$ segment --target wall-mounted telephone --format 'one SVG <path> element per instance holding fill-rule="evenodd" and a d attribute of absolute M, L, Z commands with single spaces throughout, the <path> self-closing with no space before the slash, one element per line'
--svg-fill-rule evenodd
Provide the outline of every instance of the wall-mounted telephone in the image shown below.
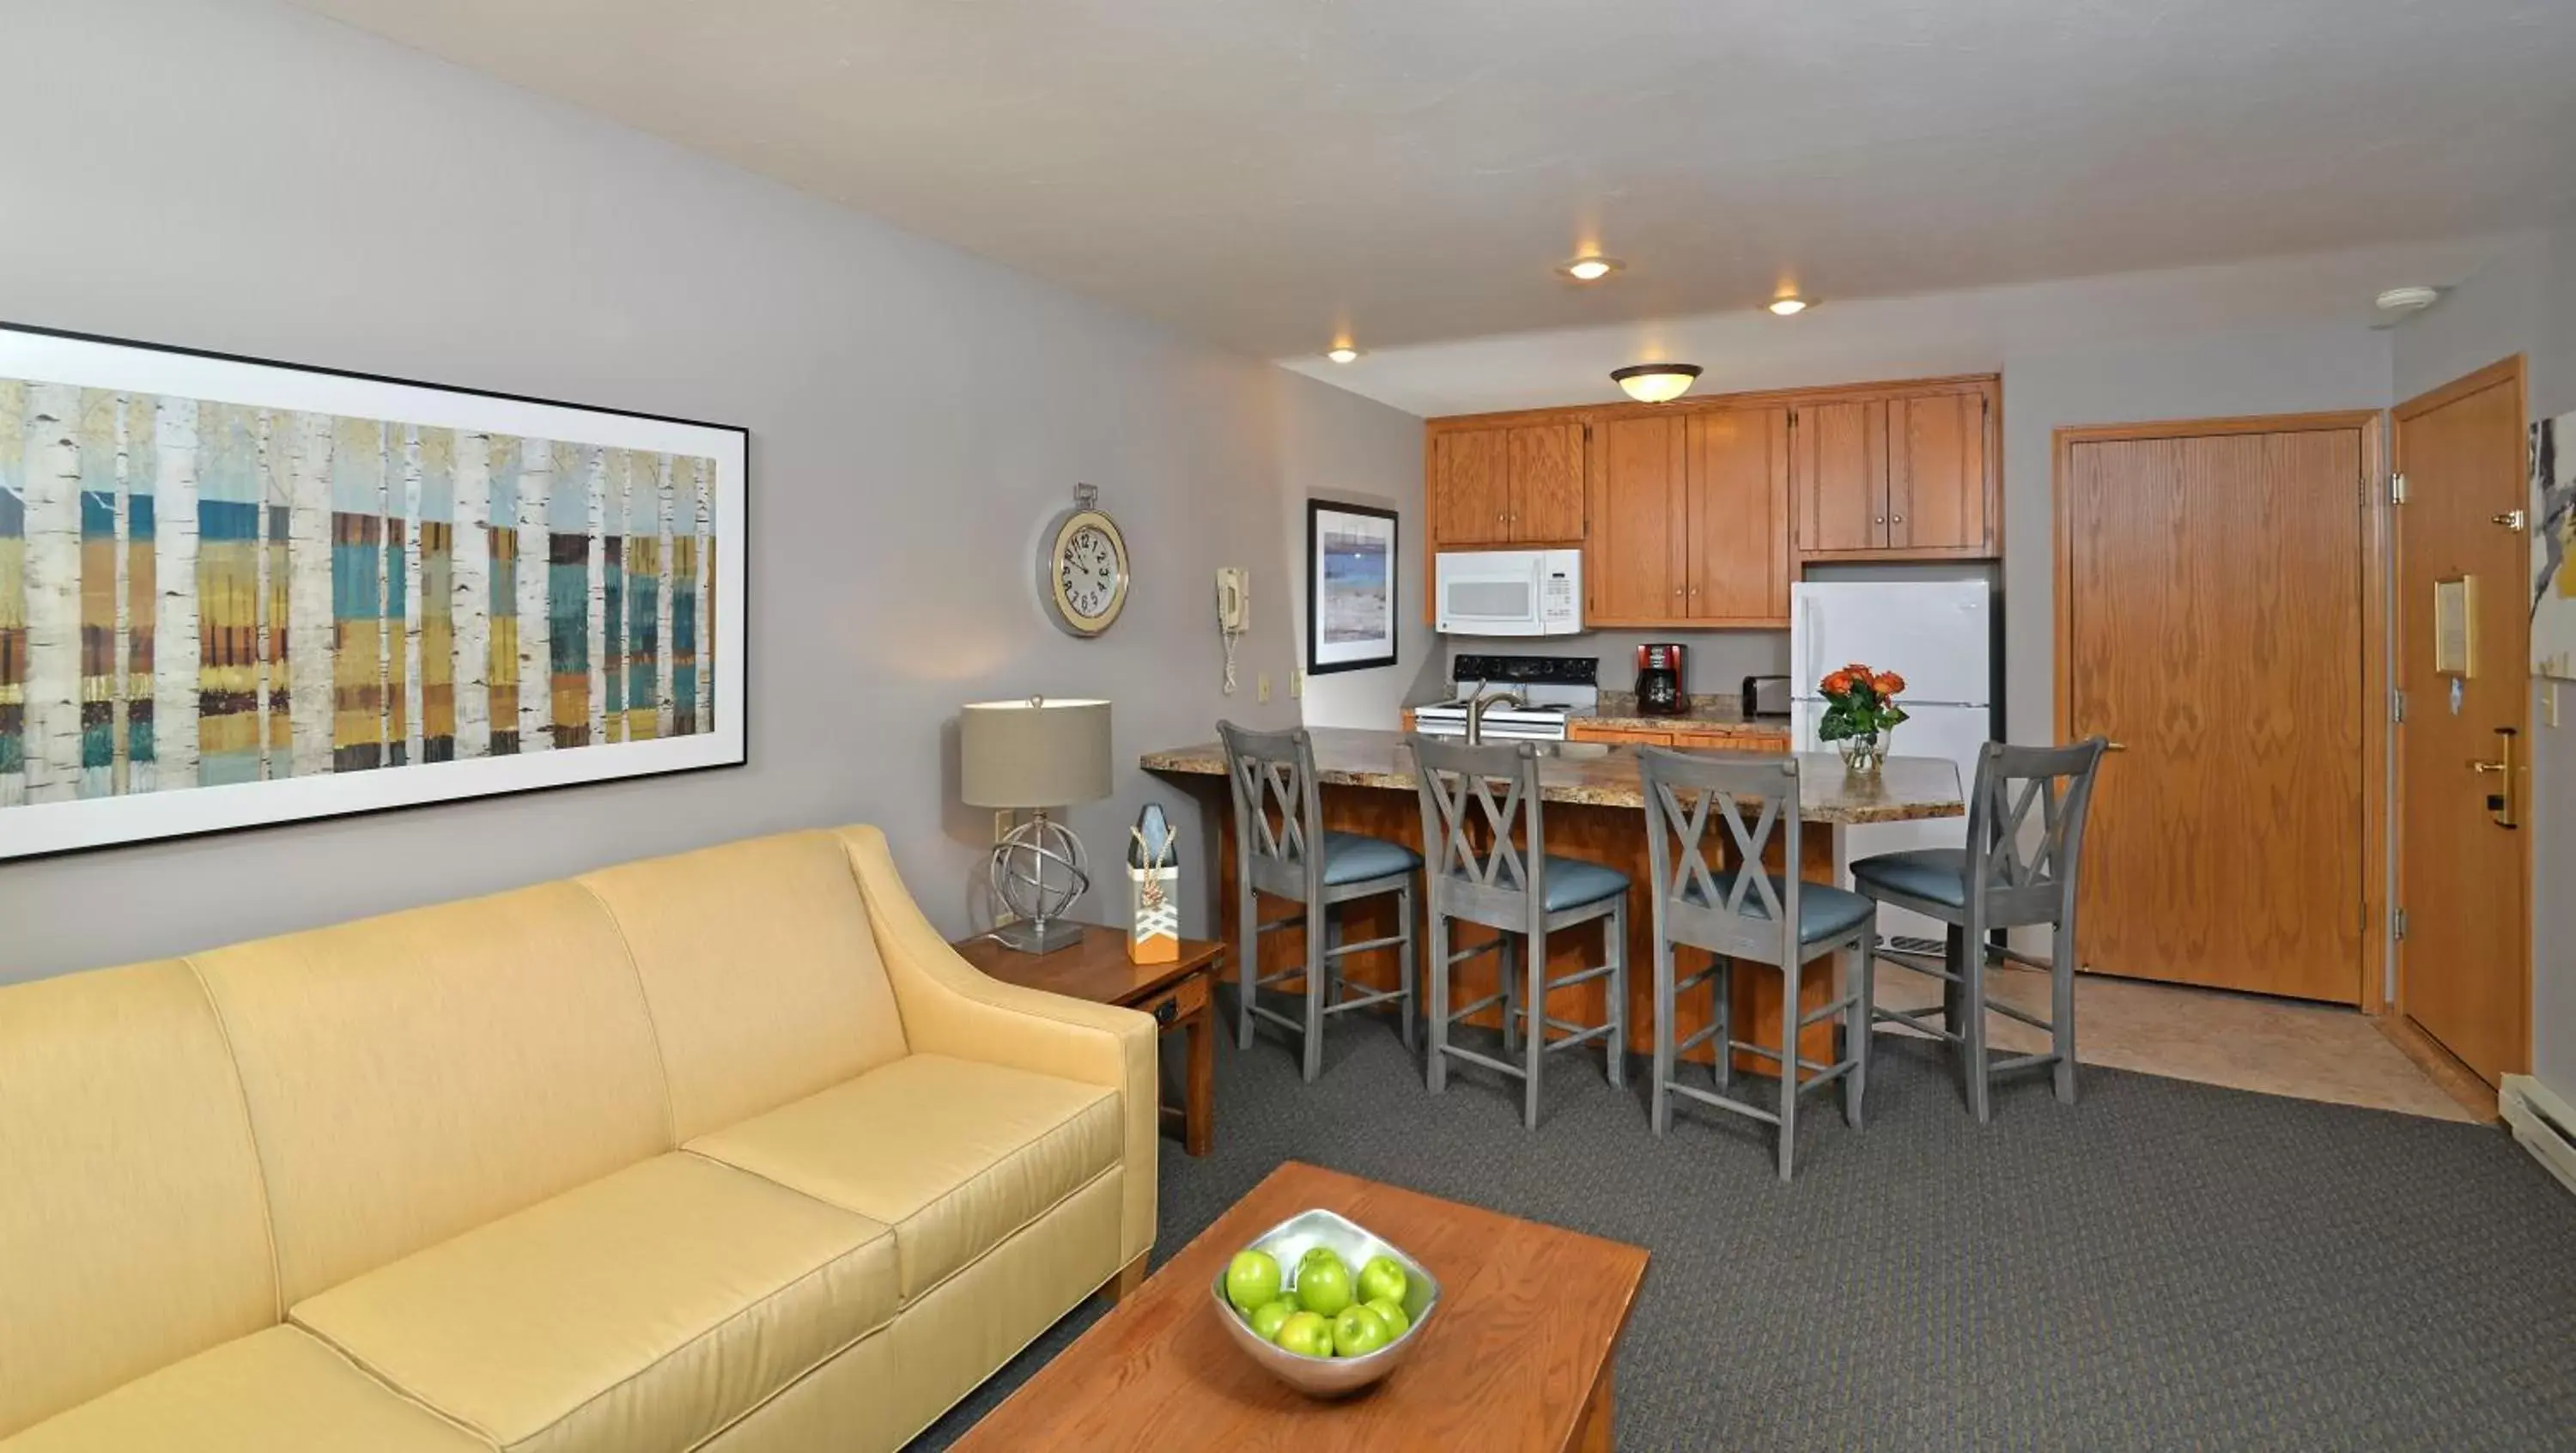
<path fill-rule="evenodd" d="M 1224 655 L 1224 692 L 1230 696 L 1236 689 L 1235 645 L 1249 630 L 1248 572 L 1239 567 L 1219 567 L 1216 572 L 1216 614 Z"/>

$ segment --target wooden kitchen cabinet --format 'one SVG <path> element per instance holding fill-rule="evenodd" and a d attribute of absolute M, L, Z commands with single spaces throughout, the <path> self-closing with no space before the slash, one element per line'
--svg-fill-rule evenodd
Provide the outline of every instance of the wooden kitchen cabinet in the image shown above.
<path fill-rule="evenodd" d="M 1609 420 L 1595 426 L 1595 500 L 1586 558 L 1587 620 L 1608 627 L 1774 627 L 1787 624 L 1791 572 L 1789 427 L 1786 407 L 1705 410 Z"/>
<path fill-rule="evenodd" d="M 1571 421 L 1443 431 L 1432 435 L 1426 468 L 1433 548 L 1573 543 L 1585 535 L 1585 424 Z"/>
<path fill-rule="evenodd" d="M 1797 555 L 1807 560 L 1978 558 L 1999 554 L 2000 477 L 1993 465 L 1994 385 L 1828 400 L 1796 407 Z"/>

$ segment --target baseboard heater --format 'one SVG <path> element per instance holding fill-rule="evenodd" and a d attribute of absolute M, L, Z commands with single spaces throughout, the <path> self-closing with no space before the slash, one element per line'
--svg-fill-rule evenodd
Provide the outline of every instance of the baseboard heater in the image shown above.
<path fill-rule="evenodd" d="M 2531 1076 L 2509 1075 L 2503 1078 L 2499 1094 L 2499 1108 L 2517 1140 L 2571 1192 L 2576 1192 L 2576 1109 Z"/>

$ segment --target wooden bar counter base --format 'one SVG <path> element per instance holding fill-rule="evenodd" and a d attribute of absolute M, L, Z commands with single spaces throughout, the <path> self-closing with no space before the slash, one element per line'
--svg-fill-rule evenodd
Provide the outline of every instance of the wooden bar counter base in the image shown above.
<path fill-rule="evenodd" d="M 1025 1453 L 1029 1450 L 1276 1450 L 1280 1453 L 1388 1453 L 1392 1450 L 1463 1449 L 1488 1453 L 1599 1453 L 1612 1447 L 1614 1357 L 1649 1258 L 1645 1250 L 1289 1161 L 1278 1168 L 956 1443 L 959 1453 Z M 1420 1329 L 1425 1342 L 1387 1380 L 1346 1400 L 1315 1401 L 1278 1381 L 1229 1342 L 1210 1288 L 1235 1251 L 1292 1214 L 1318 1207 L 1341 1213 L 1420 1260 L 1443 1284 L 1442 1302 Z"/>
<path fill-rule="evenodd" d="M 1041 991 L 1144 1011 L 1156 1017 L 1161 1033 L 1186 1035 L 1186 1080 L 1183 1107 L 1163 1106 L 1164 1119 L 1181 1121 L 1184 1150 L 1193 1157 L 1206 1156 L 1213 1148 L 1214 980 L 1224 964 L 1225 946 L 1216 942 L 1182 939 L 1174 961 L 1138 964 L 1127 957 L 1128 936 L 1124 931 L 1091 925 L 1080 943 L 1045 955 L 1025 954 L 981 935 L 951 945 L 971 964 L 992 978 Z"/>

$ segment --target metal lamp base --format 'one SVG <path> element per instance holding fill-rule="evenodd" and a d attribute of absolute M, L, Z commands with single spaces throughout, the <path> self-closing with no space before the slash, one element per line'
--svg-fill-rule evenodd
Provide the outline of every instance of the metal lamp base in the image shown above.
<path fill-rule="evenodd" d="M 1019 920 L 992 930 L 990 937 L 1005 946 L 1023 953 L 1038 955 L 1059 951 L 1079 944 L 1084 939 L 1084 925 L 1059 918 L 1046 920 L 1030 919 Z"/>
<path fill-rule="evenodd" d="M 1090 885 L 1087 864 L 1081 843 L 1069 828 L 1040 808 L 1029 822 L 1014 827 L 992 850 L 988 875 L 997 915 L 1010 918 L 989 936 L 1008 947 L 1028 954 L 1045 954 L 1071 947 L 1083 940 L 1085 926 L 1065 916 Z"/>

